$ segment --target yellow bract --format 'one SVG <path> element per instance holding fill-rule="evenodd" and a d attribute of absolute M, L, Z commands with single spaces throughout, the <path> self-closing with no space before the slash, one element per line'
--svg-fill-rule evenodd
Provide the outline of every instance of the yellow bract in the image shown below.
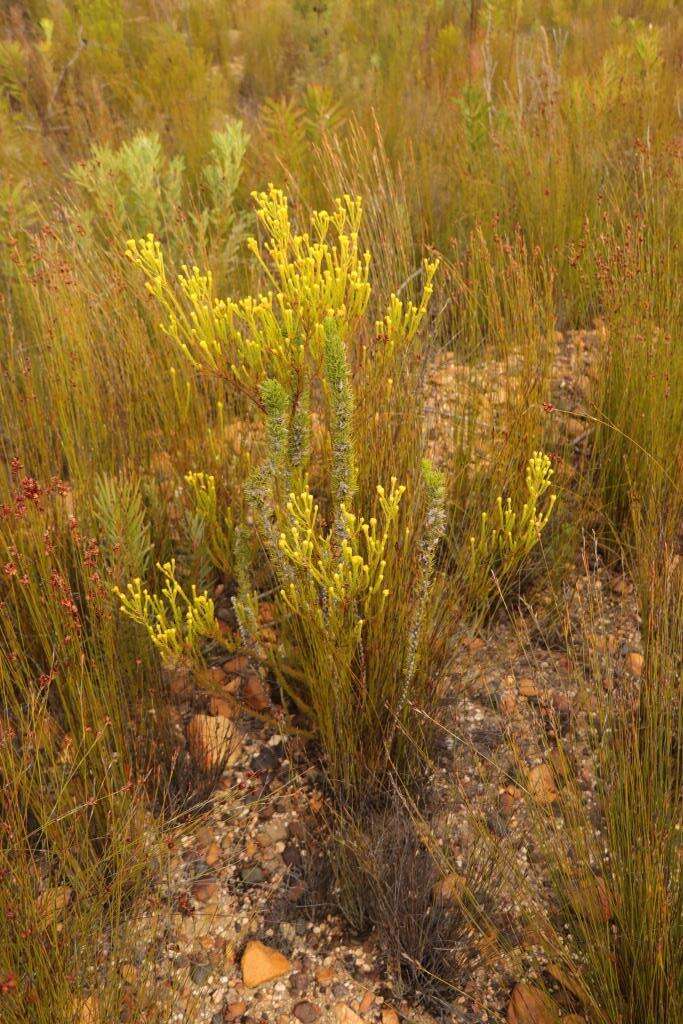
<path fill-rule="evenodd" d="M 128 584 L 125 593 L 115 587 L 114 591 L 121 602 L 121 610 L 125 615 L 145 628 L 155 646 L 166 660 L 175 660 L 185 655 L 198 653 L 200 642 L 208 638 L 219 638 L 213 602 L 206 594 L 199 594 L 194 584 L 187 595 L 175 577 L 175 559 L 171 561 L 157 566 L 165 581 L 160 594 L 151 594 L 138 577 Z"/>
<path fill-rule="evenodd" d="M 509 497 L 504 504 L 502 497 L 498 497 L 494 517 L 483 512 L 479 539 L 470 538 L 472 566 L 490 563 L 492 557 L 498 556 L 501 561 L 500 570 L 508 570 L 511 564 L 524 558 L 539 541 L 541 533 L 549 521 L 557 496 L 551 493 L 545 511 L 539 510 L 539 502 L 550 486 L 553 471 L 549 457 L 541 452 L 535 452 L 529 460 L 526 470 L 526 484 L 529 497 L 519 513 L 514 510 Z"/>
<path fill-rule="evenodd" d="M 388 311 L 383 319 L 377 321 L 375 327 L 377 336 L 383 339 L 388 349 L 393 350 L 397 344 L 405 344 L 411 342 L 415 336 L 427 311 L 433 291 L 433 280 L 438 268 L 438 260 L 425 260 L 423 264 L 424 282 L 421 300 L 417 305 L 411 301 L 404 304 L 395 293 L 391 295 Z"/>
<path fill-rule="evenodd" d="M 308 231 L 298 234 L 292 226 L 288 202 L 283 192 L 270 185 L 268 191 L 253 193 L 258 221 L 265 231 L 265 241 L 249 238 L 248 245 L 272 287 L 267 293 L 235 300 L 216 297 L 211 272 L 202 273 L 197 267 L 184 266 L 175 286 L 168 280 L 161 248 L 154 236 L 128 241 L 127 256 L 145 273 L 148 291 L 155 297 L 163 312 L 162 330 L 172 338 L 196 368 L 228 377 L 257 402 L 259 386 L 266 378 L 277 378 L 288 390 L 292 381 L 307 373 L 307 359 L 319 368 L 323 355 L 326 322 L 334 321 L 343 344 L 352 335 L 366 311 L 370 296 L 370 254 L 360 248 L 359 233 L 362 217 L 362 200 L 346 195 L 335 200 L 333 210 L 312 212 Z M 376 331 L 390 350 L 413 339 L 424 317 L 432 291 L 437 261 L 424 261 L 424 288 L 420 303 L 404 302 L 393 294 L 386 316 L 377 322 Z"/>
<path fill-rule="evenodd" d="M 293 577 L 281 591 L 281 596 L 291 612 L 309 616 L 314 605 L 319 606 L 321 617 L 330 621 L 338 617 L 349 617 L 354 620 L 350 625 L 359 633 L 364 623 L 380 611 L 389 592 L 384 583 L 387 549 L 395 538 L 400 502 L 405 490 L 392 478 L 389 494 L 381 487 L 377 488 L 382 518 L 381 526 L 374 516 L 367 521 L 342 507 L 343 536 L 340 541 L 335 530 L 323 531 L 318 522 L 318 507 L 308 490 L 297 496 L 292 494 L 286 508 L 287 521 L 278 543 L 287 565 L 293 569 Z"/>
<path fill-rule="evenodd" d="M 203 273 L 196 267 L 183 267 L 176 290 L 167 279 L 161 247 L 153 236 L 128 242 L 127 255 L 146 275 L 148 291 L 155 296 L 165 314 L 161 329 L 173 339 L 196 367 L 231 377 L 254 398 L 262 381 L 274 377 L 289 386 L 293 376 L 301 372 L 308 355 L 319 362 L 324 341 L 324 320 L 334 318 L 344 335 L 352 330 L 364 313 L 370 296 L 369 272 L 370 255 L 360 252 L 358 233 L 362 212 L 360 200 L 346 196 L 335 201 L 334 211 L 315 211 L 310 218 L 310 233 L 296 234 L 291 225 L 287 199 L 281 191 L 271 186 L 267 192 L 254 193 L 258 219 L 265 229 L 268 238 L 262 245 L 254 237 L 247 242 L 273 288 L 267 293 L 237 300 L 216 298 L 211 272 Z"/>

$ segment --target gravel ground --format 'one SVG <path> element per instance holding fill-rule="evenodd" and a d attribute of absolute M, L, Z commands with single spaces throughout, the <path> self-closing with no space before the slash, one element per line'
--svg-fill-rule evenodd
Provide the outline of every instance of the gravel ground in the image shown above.
<path fill-rule="evenodd" d="M 150 973 L 167 988 L 175 1020 L 202 1024 L 335 1020 L 336 1024 L 397 1024 L 398 1019 L 431 1020 L 418 1001 L 394 990 L 386 965 L 386 952 L 376 938 L 352 936 L 342 920 L 319 905 L 311 880 L 309 825 L 324 801 L 316 772 L 280 732 L 260 683 L 251 677 L 243 658 L 212 667 L 211 685 L 224 693 L 203 709 L 229 721 L 235 749 L 201 827 L 179 837 L 171 856 L 171 869 L 150 902 L 149 913 L 137 922 L 137 961 L 119 966 L 131 986 Z M 556 809 L 559 759 L 565 758 L 589 795 L 593 770 L 586 733 L 586 696 L 580 685 L 580 657 L 569 660 L 566 643 L 549 641 L 530 614 L 495 626 L 485 635 L 463 638 L 450 684 L 441 745 L 433 770 L 429 828 L 457 873 L 467 874 L 482 849 L 512 860 L 520 888 L 500 887 L 495 868 L 479 886 L 490 917 L 470 931 L 457 991 L 453 991 L 448 1016 L 464 1024 L 504 1019 L 514 985 L 537 977 L 545 966 L 528 924 L 529 911 L 545 897 L 542 856 L 530 838 L 529 807 L 544 806 L 563 827 Z M 564 585 L 564 626 L 572 631 L 576 650 L 587 648 L 611 667 L 605 677 L 617 686 L 637 679 L 640 663 L 638 626 L 633 589 L 627 580 L 602 568 L 590 579 L 579 569 Z M 552 391 L 559 407 L 582 416 L 582 398 L 598 333 L 579 332 L 561 339 Z M 437 362 L 430 377 L 431 442 L 437 449 L 451 427 L 454 405 L 441 397 L 461 372 L 446 355 Z M 197 712 L 197 694 L 186 680 L 175 685 L 179 727 Z M 510 368 L 493 361 L 478 367 L 491 400 L 488 413 L 494 418 L 496 388 Z M 589 591 L 600 599 L 587 627 L 581 608 Z M 578 444 L 584 443 L 584 420 L 567 420 Z"/>

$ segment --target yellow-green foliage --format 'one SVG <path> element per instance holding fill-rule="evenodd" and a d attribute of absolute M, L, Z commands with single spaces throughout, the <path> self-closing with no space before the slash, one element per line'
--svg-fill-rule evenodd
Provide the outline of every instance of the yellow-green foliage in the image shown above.
<path fill-rule="evenodd" d="M 235 524 L 232 510 L 222 511 L 218 506 L 218 497 L 215 476 L 201 472 L 193 472 L 186 475 L 185 479 L 192 496 L 194 508 L 193 515 L 201 526 L 202 534 L 201 541 L 204 545 L 214 567 L 230 576 L 234 569 L 235 547 Z"/>
<path fill-rule="evenodd" d="M 326 621 L 333 622 L 339 615 L 348 616 L 337 635 L 349 634 L 355 641 L 359 640 L 367 620 L 379 612 L 389 592 L 383 585 L 386 565 L 386 548 L 397 524 L 399 504 L 405 489 L 392 480 L 389 495 L 380 484 L 377 489 L 383 519 L 381 531 L 378 535 L 378 521 L 374 516 L 367 522 L 341 506 L 340 545 L 333 531 L 322 532 L 318 521 L 319 509 L 310 493 L 304 492 L 298 496 L 291 494 L 286 509 L 290 522 L 280 536 L 279 547 L 285 557 L 285 563 L 295 568 L 301 579 L 297 586 L 291 579 L 279 594 L 294 614 L 304 614 L 322 596 L 325 609 L 318 609 Z M 290 574 L 285 570 L 283 583 Z"/>
<path fill-rule="evenodd" d="M 215 618 L 213 601 L 205 594 L 199 594 L 194 584 L 188 595 L 177 579 L 175 559 L 167 563 L 156 565 L 164 581 L 159 593 L 151 593 L 138 577 L 129 582 L 124 593 L 117 586 L 113 588 L 121 603 L 121 610 L 126 616 L 146 629 L 151 640 L 164 659 L 170 662 L 178 661 L 185 657 L 201 658 L 201 643 L 211 639 L 221 640 L 220 632 Z"/>
<path fill-rule="evenodd" d="M 164 313 L 163 330 L 178 344 L 196 368 L 230 376 L 236 385 L 258 403 L 258 387 L 267 378 L 277 379 L 287 390 L 299 385 L 310 370 L 307 359 L 319 364 L 324 349 L 324 320 L 333 318 L 344 342 L 352 335 L 368 305 L 370 254 L 359 249 L 359 231 L 362 209 L 360 200 L 347 196 L 336 200 L 334 210 L 313 212 L 307 233 L 297 234 L 291 223 L 287 199 L 281 191 L 271 186 L 267 192 L 254 194 L 257 217 L 269 239 L 262 245 L 253 237 L 247 241 L 272 289 L 256 297 L 222 300 L 215 295 L 213 277 L 196 267 L 184 268 L 175 287 L 168 277 L 161 245 L 153 236 L 128 242 L 128 258 L 145 272 L 148 290 L 156 297 Z M 400 340 L 411 340 L 424 317 L 431 292 L 436 262 L 425 263 L 425 286 L 418 306 L 393 296 L 385 318 L 377 324 L 377 332 L 391 348 Z"/>
<path fill-rule="evenodd" d="M 482 512 L 479 535 L 470 537 L 470 555 L 467 585 L 471 589 L 470 600 L 474 601 L 480 613 L 486 609 L 491 594 L 504 597 L 509 588 L 518 581 L 526 560 L 533 549 L 539 542 L 555 505 L 557 495 L 551 492 L 546 502 L 542 501 L 551 484 L 553 471 L 550 459 L 544 453 L 536 452 L 530 458 L 526 468 L 525 481 L 528 497 L 520 511 L 514 508 L 511 498 L 498 497 L 493 514 Z"/>
<path fill-rule="evenodd" d="M 282 192 L 271 187 L 267 193 L 254 194 L 257 216 L 270 238 L 263 248 L 254 237 L 248 243 L 274 290 L 253 298 L 221 300 L 215 296 L 212 273 L 202 274 L 198 267 L 184 268 L 178 279 L 179 294 L 168 279 L 161 246 L 153 236 L 128 243 L 128 256 L 146 274 L 148 290 L 156 297 L 164 313 L 163 330 L 174 340 L 196 368 L 229 375 L 235 384 L 257 402 L 259 385 L 267 378 L 275 378 L 288 389 L 310 372 L 307 359 L 319 359 L 323 344 L 323 319 L 334 314 L 350 332 L 367 307 L 369 255 L 359 253 L 358 228 L 361 213 L 360 202 L 347 197 L 338 201 L 332 216 L 324 211 L 311 215 L 310 234 L 296 235 L 291 226 L 287 201 Z"/>
<path fill-rule="evenodd" d="M 289 611 L 303 621 L 306 627 L 315 624 L 319 634 L 310 644 L 330 651 L 330 676 L 337 677 L 343 686 L 348 686 L 350 662 L 357 654 L 357 645 L 361 643 L 364 628 L 377 628 L 389 591 L 384 585 L 387 545 L 395 542 L 400 501 L 405 489 L 392 480 L 389 494 L 377 486 L 382 518 L 378 533 L 378 520 L 374 516 L 368 522 L 349 511 L 341 503 L 339 531 L 342 539 L 331 529 L 326 531 L 319 521 L 319 508 L 309 492 L 290 496 L 278 545 L 283 555 L 280 596 Z M 338 657 L 343 649 L 350 651 L 348 657 Z"/>

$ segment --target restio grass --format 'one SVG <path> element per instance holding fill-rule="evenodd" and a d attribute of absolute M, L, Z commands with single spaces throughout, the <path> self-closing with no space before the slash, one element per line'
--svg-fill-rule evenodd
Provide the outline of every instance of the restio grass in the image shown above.
<path fill-rule="evenodd" d="M 167 673 L 201 665 L 225 648 L 248 656 L 327 779 L 332 870 L 339 904 L 352 922 L 387 934 L 412 875 L 395 864 L 395 852 L 422 850 L 422 830 L 388 828 L 403 806 L 418 820 L 440 706 L 461 638 L 524 608 L 556 638 L 563 633 L 562 588 L 588 535 L 601 562 L 628 570 L 637 590 L 644 645 L 642 681 L 623 693 L 607 665 L 571 633 L 563 639 L 593 718 L 594 806 L 566 779 L 560 805 L 572 846 L 564 848 L 548 814 L 532 814 L 534 836 L 549 863 L 551 913 L 538 907 L 539 934 L 586 1024 L 669 1024 L 681 1016 L 683 914 L 680 870 L 683 416 L 680 107 L 681 10 L 673 0 L 475 2 L 220 0 L 31 0 L 2 6 L 0 24 L 0 1020 L 100 1024 L 120 1017 L 165 1021 L 171 1008 L 151 978 L 134 993 L 120 978 L 135 915 L 162 863 L 175 813 L 201 802 L 215 780 L 196 770 L 168 709 Z M 413 979 L 446 970 L 442 947 L 462 927 L 459 916 L 395 936 L 391 955 Z M 566 330 L 585 330 L 591 367 L 562 375 Z M 221 629 L 212 602 L 217 582 L 233 597 L 234 622 Z M 440 402 L 449 409 L 447 429 L 435 428 Z M 592 597 L 584 606 L 584 634 L 591 635 Z"/>

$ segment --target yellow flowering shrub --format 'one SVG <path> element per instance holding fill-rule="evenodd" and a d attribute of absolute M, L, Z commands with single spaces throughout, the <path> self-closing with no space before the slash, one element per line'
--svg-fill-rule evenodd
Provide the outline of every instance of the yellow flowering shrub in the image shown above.
<path fill-rule="evenodd" d="M 222 378 L 253 403 L 265 426 L 265 451 L 245 482 L 246 515 L 237 523 L 220 520 L 214 480 L 200 473 L 188 477 L 216 564 L 226 565 L 229 550 L 237 586 L 233 605 L 240 634 L 255 663 L 268 666 L 319 742 L 332 784 L 348 796 L 357 795 L 370 778 L 380 778 L 392 766 L 404 769 L 401 748 L 413 699 L 419 703 L 431 683 L 429 646 L 425 640 L 438 545 L 445 529 L 444 482 L 426 461 L 411 483 L 409 514 L 402 509 L 406 486 L 392 477 L 388 491 L 377 485 L 361 511 L 357 487 L 358 469 L 367 454 L 358 450 L 351 351 L 360 331 L 374 331 L 378 387 L 390 387 L 381 372 L 409 349 L 426 316 L 437 263 L 424 263 L 422 295 L 415 303 L 392 295 L 385 315 L 372 324 L 364 323 L 371 295 L 370 258 L 360 247 L 361 201 L 346 195 L 336 200 L 331 211 L 312 212 L 303 231 L 294 229 L 285 195 L 273 187 L 253 195 L 263 239 L 247 242 L 269 291 L 237 299 L 217 297 L 211 273 L 185 266 L 175 282 L 169 279 L 160 243 L 152 236 L 128 243 L 128 257 L 141 270 L 162 314 L 161 327 L 196 370 Z M 198 614 L 178 622 L 170 603 L 181 599 L 172 585 L 159 604 L 136 585 L 127 600 L 126 613 L 147 620 L 154 643 L 191 644 L 210 630 L 208 609 L 195 594 L 186 605 Z M 276 595 L 276 641 L 265 646 L 259 626 L 258 564 L 264 552 Z M 326 440 L 311 451 L 313 403 Z M 314 467 L 325 493 L 314 497 L 310 472 Z M 312 460 L 329 460 L 324 473 Z"/>
<path fill-rule="evenodd" d="M 534 452 L 526 467 L 525 481 L 528 498 L 519 511 L 515 509 L 509 496 L 505 501 L 499 495 L 493 514 L 482 512 L 479 535 L 470 537 L 470 554 L 466 582 L 475 606 L 487 607 L 492 592 L 503 596 L 510 583 L 517 579 L 529 554 L 539 542 L 543 531 L 547 525 L 556 502 L 556 493 L 550 493 L 544 505 L 542 500 L 550 488 L 553 471 L 550 458 L 542 452 Z"/>
<path fill-rule="evenodd" d="M 201 643 L 209 639 L 222 640 L 215 617 L 213 601 L 205 594 L 199 594 L 194 584 L 188 595 L 176 578 L 176 564 L 174 560 L 156 566 L 164 580 L 160 593 L 150 593 L 138 577 L 128 583 L 125 591 L 113 588 L 121 603 L 121 610 L 126 616 L 146 629 L 151 640 L 165 661 L 172 662 L 197 654 Z"/>

